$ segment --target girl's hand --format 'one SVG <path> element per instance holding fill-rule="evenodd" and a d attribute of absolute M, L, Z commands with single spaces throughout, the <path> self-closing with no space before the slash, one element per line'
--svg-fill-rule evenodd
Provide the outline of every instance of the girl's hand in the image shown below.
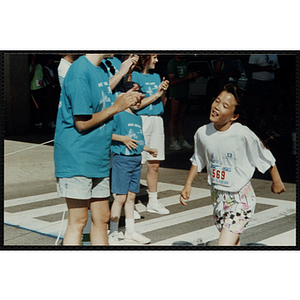
<path fill-rule="evenodd" d="M 132 150 L 138 147 L 138 141 L 137 141 L 133 139 L 128 136 L 124 136 L 122 140 L 122 141 L 126 146 L 129 150 Z"/>
<path fill-rule="evenodd" d="M 160 85 L 159 84 L 158 92 L 163 91 L 167 91 L 167 90 L 169 86 L 169 81 L 164 78 L 166 77 L 163 77 L 163 79 Z"/>
<path fill-rule="evenodd" d="M 181 193 L 180 198 L 180 203 L 185 206 L 187 206 L 187 205 L 186 201 L 189 200 L 191 191 L 191 187 L 187 186 L 185 186 Z"/>
<path fill-rule="evenodd" d="M 277 181 L 279 182 L 273 182 L 271 188 L 272 192 L 276 194 L 280 194 L 286 191 L 285 187 L 282 181 Z"/>
<path fill-rule="evenodd" d="M 139 57 L 140 56 L 131 54 L 121 65 L 120 72 L 123 74 L 131 73 L 132 71 L 136 65 L 139 59 Z"/>
<path fill-rule="evenodd" d="M 158 151 L 156 148 L 152 148 L 148 151 L 154 158 L 157 157 Z"/>

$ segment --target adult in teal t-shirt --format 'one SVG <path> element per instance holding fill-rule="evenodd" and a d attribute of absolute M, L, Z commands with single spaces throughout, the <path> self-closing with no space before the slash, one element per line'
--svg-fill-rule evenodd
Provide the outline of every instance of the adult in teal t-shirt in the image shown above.
<path fill-rule="evenodd" d="M 83 176 L 93 178 L 101 178 L 109 176 L 109 152 L 113 127 L 112 119 L 107 120 L 93 128 L 83 132 L 79 132 L 74 123 L 74 116 L 79 115 L 90 116 L 111 106 L 112 94 L 109 84 L 109 79 L 107 75 L 101 68 L 94 65 L 84 56 L 82 56 L 72 64 L 67 74 L 63 85 L 59 104 L 55 137 L 55 149 L 54 153 L 55 165 L 55 176 L 60 178 L 64 177 Z M 102 154 L 100 158 L 99 152 Z"/>
<path fill-rule="evenodd" d="M 54 144 L 55 175 L 57 179 L 57 189 L 59 197 L 65 197 L 68 209 L 68 223 L 63 242 L 64 245 L 80 245 L 82 233 L 88 218 L 88 208 L 91 212 L 91 220 L 90 239 L 92 245 L 108 245 L 107 228 L 110 213 L 109 202 L 110 191 L 109 181 L 110 150 L 113 127 L 113 121 L 111 117 L 140 101 L 142 95 L 133 89 L 125 93 L 121 93 L 112 105 L 112 95 L 107 72 L 100 67 L 102 59 L 113 56 L 109 54 L 87 54 L 77 59 L 70 67 L 63 83 L 58 111 Z"/>

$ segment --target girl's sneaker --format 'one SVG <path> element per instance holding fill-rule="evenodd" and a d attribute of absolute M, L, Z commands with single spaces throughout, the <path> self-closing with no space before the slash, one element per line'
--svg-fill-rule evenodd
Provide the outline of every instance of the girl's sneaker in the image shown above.
<path fill-rule="evenodd" d="M 155 200 L 157 201 L 152 201 L 147 204 L 147 212 L 162 214 L 165 215 L 163 214 L 168 214 L 171 212 L 168 209 L 163 206 L 159 200 Z"/>
<path fill-rule="evenodd" d="M 124 242 L 136 242 L 140 244 L 148 244 L 152 241 L 150 239 L 141 234 L 137 232 L 132 232 L 130 233 L 126 231 L 125 233 L 125 237 Z"/>
<path fill-rule="evenodd" d="M 123 232 L 119 232 L 115 231 L 110 234 L 109 233 L 108 240 L 108 244 L 111 245 L 119 245 L 120 243 L 120 239 L 124 239 L 124 237 Z"/>

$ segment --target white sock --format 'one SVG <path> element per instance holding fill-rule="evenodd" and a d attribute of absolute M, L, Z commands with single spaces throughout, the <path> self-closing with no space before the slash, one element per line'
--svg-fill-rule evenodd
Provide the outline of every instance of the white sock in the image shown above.
<path fill-rule="evenodd" d="M 125 226 L 126 232 L 130 233 L 134 232 L 134 218 L 132 219 L 126 219 L 125 217 Z"/>
<path fill-rule="evenodd" d="M 118 232 L 119 222 L 116 222 L 110 221 L 110 233 L 117 232 Z"/>
<path fill-rule="evenodd" d="M 148 203 L 150 203 L 156 201 L 157 201 L 157 192 L 153 193 L 152 193 L 148 191 Z"/>

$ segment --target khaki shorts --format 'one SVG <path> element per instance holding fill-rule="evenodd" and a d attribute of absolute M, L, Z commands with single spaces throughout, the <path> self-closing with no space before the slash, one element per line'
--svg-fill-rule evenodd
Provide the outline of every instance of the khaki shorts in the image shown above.
<path fill-rule="evenodd" d="M 146 116 L 142 115 L 143 127 L 143 132 L 145 141 L 145 145 L 149 146 L 151 148 L 155 148 L 158 150 L 158 154 L 155 158 L 150 154 L 147 152 L 143 151 L 142 154 L 142 164 L 143 164 L 147 161 L 161 161 L 165 160 L 165 142 L 164 127 L 163 120 L 161 116 Z"/>
<path fill-rule="evenodd" d="M 88 200 L 94 198 L 108 198 L 110 195 L 110 182 L 109 177 L 103 178 L 88 178 L 81 176 L 76 176 L 71 178 L 57 178 L 57 188 L 58 196 L 67 198 L 76 199 Z"/>

